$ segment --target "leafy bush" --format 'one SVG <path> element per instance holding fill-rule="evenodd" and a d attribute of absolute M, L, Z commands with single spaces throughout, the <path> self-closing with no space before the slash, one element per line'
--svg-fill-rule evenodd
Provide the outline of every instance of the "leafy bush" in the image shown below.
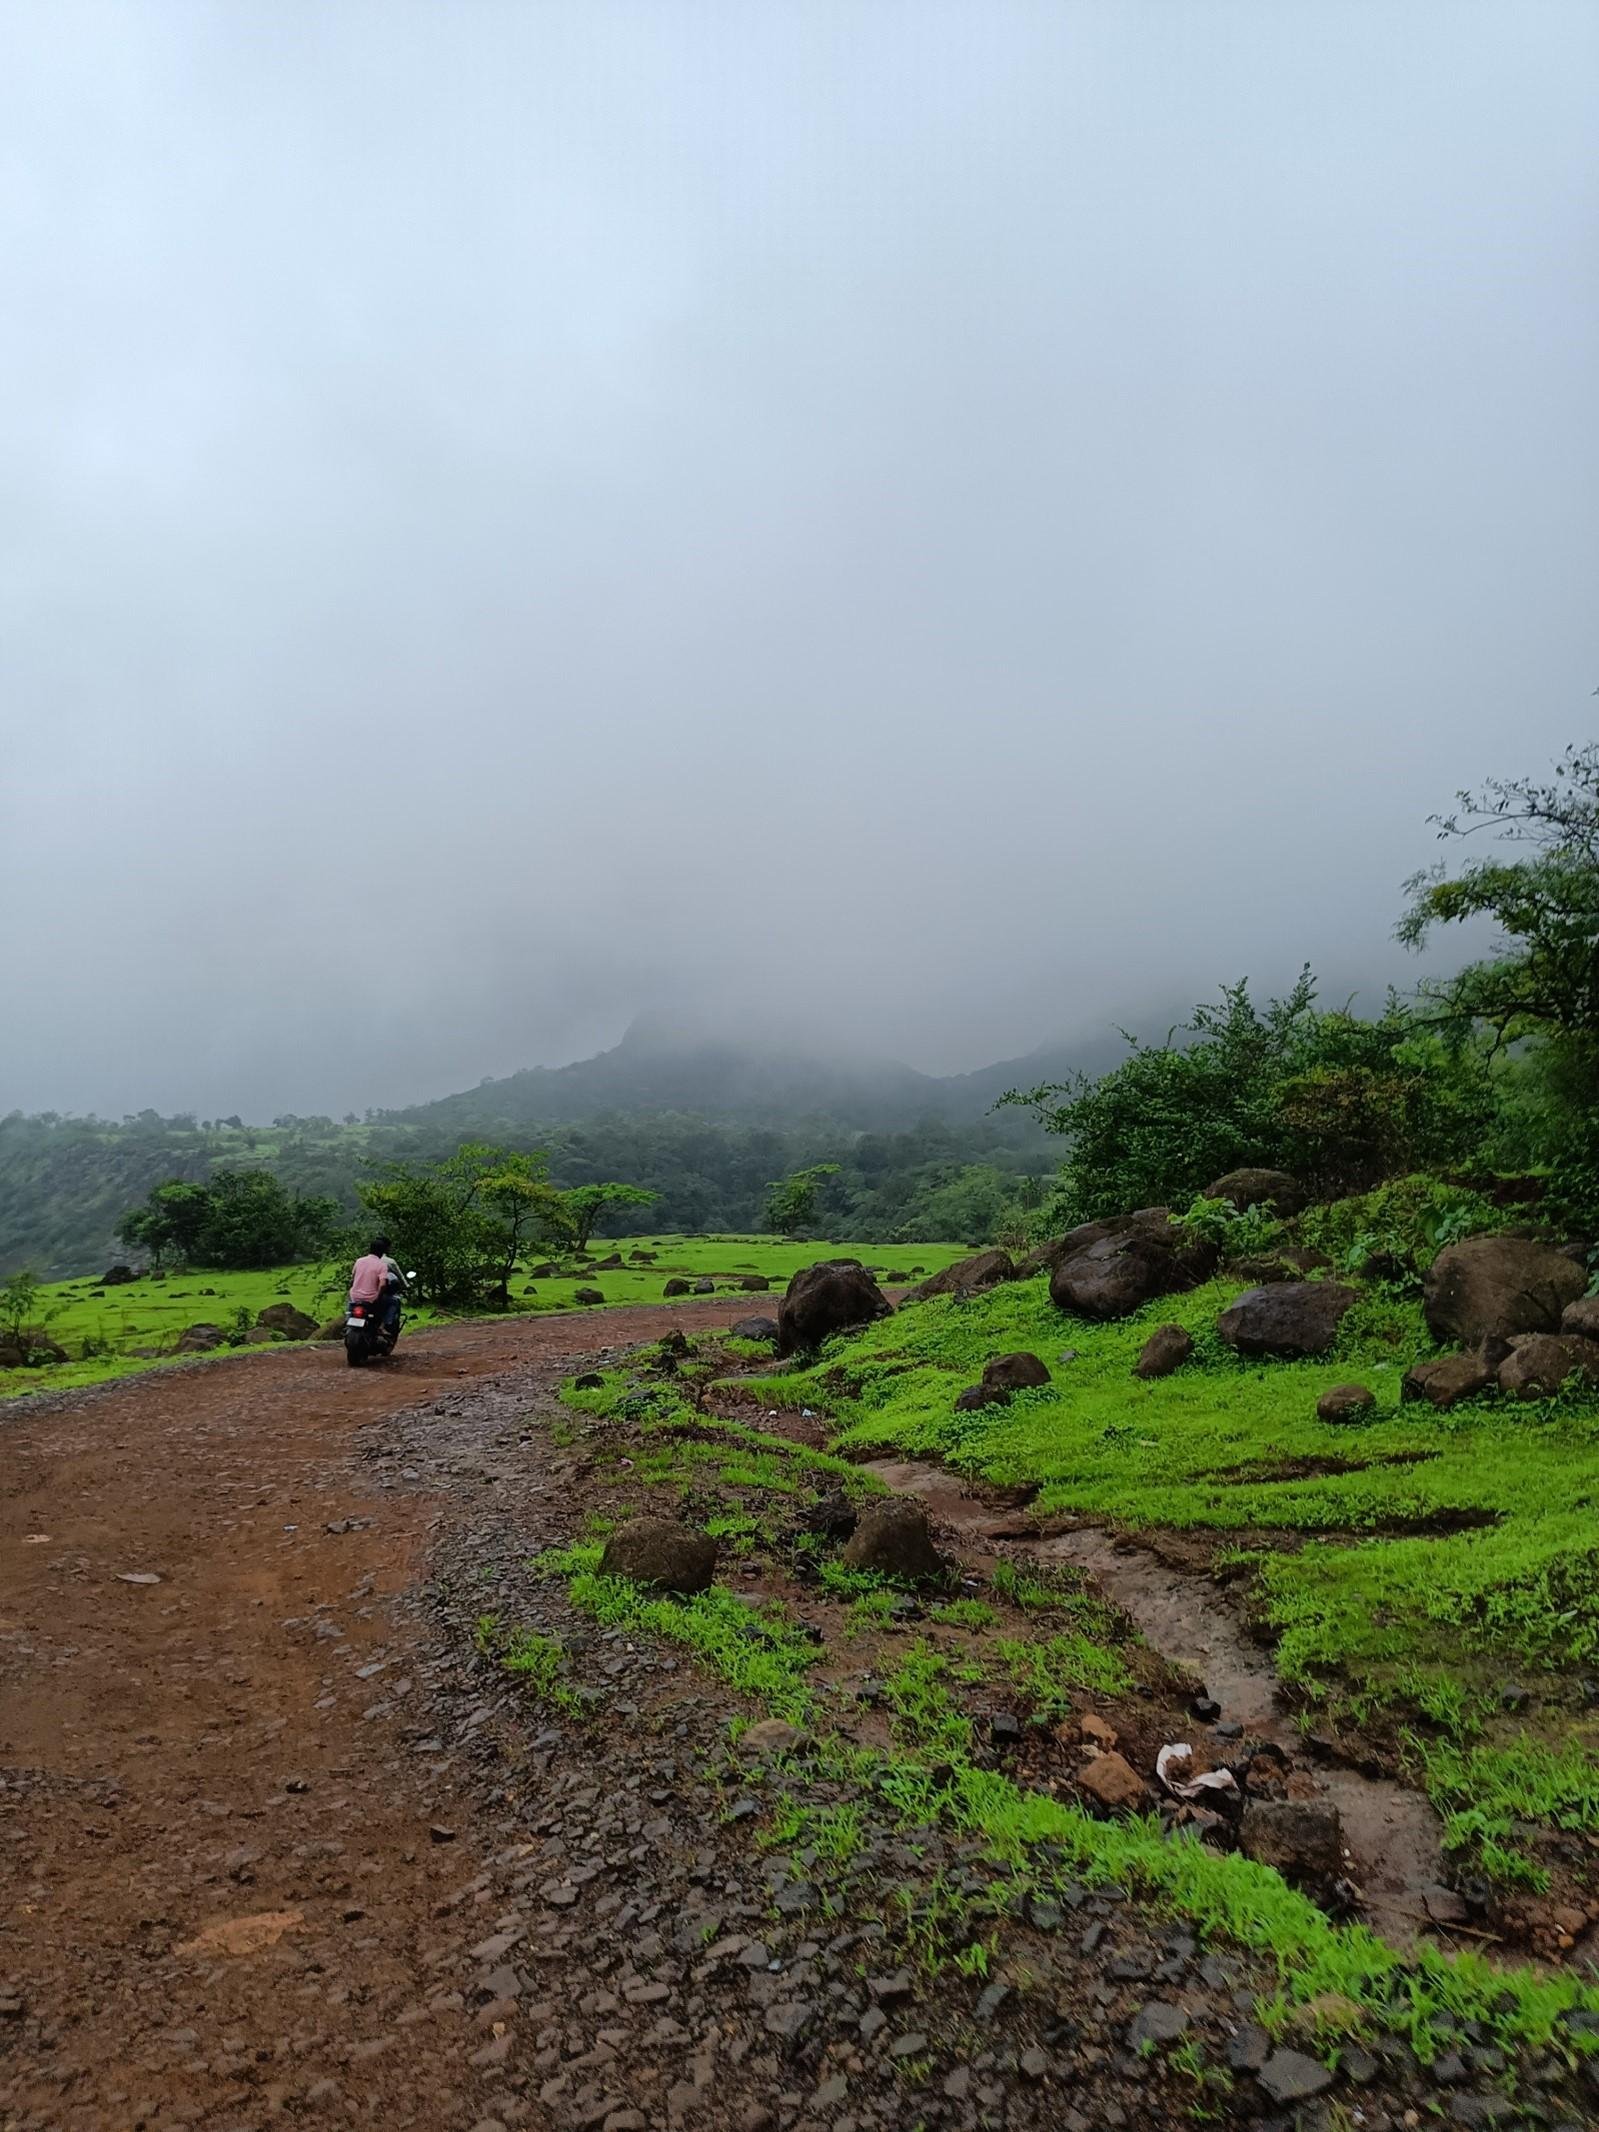
<path fill-rule="evenodd" d="M 1341 1271 L 1385 1282 L 1406 1292 L 1419 1290 L 1422 1275 L 1442 1248 L 1467 1236 L 1502 1229 L 1509 1216 L 1480 1193 L 1425 1174 L 1412 1174 L 1370 1191 L 1309 1210 L 1297 1224 L 1302 1243 L 1326 1254 Z"/>
<path fill-rule="evenodd" d="M 1494 1107 L 1487 1059 L 1470 1041 L 1448 1042 L 1421 1026 L 1394 996 L 1374 1020 L 1315 1010 L 1315 984 L 1307 969 L 1288 996 L 1256 1009 L 1245 981 L 1224 989 L 1218 1004 L 1199 1007 L 1183 1033 L 1189 1041 L 1149 1047 L 1130 1037 L 1131 1055 L 1103 1077 L 1007 1096 L 1034 1108 L 1045 1126 L 1071 1142 L 1051 1215 L 1057 1227 L 1154 1204 L 1186 1204 L 1218 1176 L 1241 1166 L 1287 1167 L 1321 1191 L 1363 1189 L 1396 1170 L 1463 1159 L 1477 1148 Z"/>
<path fill-rule="evenodd" d="M 1264 1256 L 1282 1247 L 1287 1237 L 1286 1225 L 1263 1203 L 1241 1211 L 1230 1200 L 1197 1195 L 1185 1213 L 1174 1218 L 1177 1226 L 1190 1241 L 1215 1245 L 1226 1262 L 1249 1256 Z"/>

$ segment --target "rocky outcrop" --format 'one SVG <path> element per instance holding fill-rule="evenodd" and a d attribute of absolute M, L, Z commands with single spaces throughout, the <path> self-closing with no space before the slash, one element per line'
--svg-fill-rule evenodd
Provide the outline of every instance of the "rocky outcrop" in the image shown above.
<path fill-rule="evenodd" d="M 1423 1309 L 1434 1339 L 1470 1345 L 1490 1336 L 1508 1339 L 1527 1333 L 1556 1332 L 1565 1309 L 1582 1298 L 1588 1282 L 1586 1270 L 1567 1255 L 1547 1245 L 1523 1238 L 1500 1235 L 1468 1238 L 1441 1251 L 1424 1277 Z"/>
<path fill-rule="evenodd" d="M 1599 1340 L 1599 1295 L 1585 1296 L 1566 1306 L 1561 1316 L 1560 1331 L 1564 1334 L 1580 1338 Z"/>
<path fill-rule="evenodd" d="M 628 1521 L 608 1537 L 599 1567 L 601 1574 L 621 1577 L 659 1590 L 689 1595 L 708 1589 L 714 1578 L 718 1547 L 712 1538 L 672 1520 L 646 1517 Z"/>
<path fill-rule="evenodd" d="M 602 1305 L 606 1300 L 603 1291 L 588 1285 L 574 1290 L 574 1301 L 581 1305 L 589 1306 Z"/>
<path fill-rule="evenodd" d="M 1248 1290 L 1217 1318 L 1218 1335 L 1243 1356 L 1295 1359 L 1326 1353 L 1333 1346 L 1341 1320 L 1357 1299 L 1356 1290 L 1337 1282 L 1283 1282 Z"/>
<path fill-rule="evenodd" d="M 738 1286 L 745 1293 L 764 1293 L 769 1291 L 771 1283 L 767 1276 L 756 1274 L 746 1274 L 739 1277 Z"/>
<path fill-rule="evenodd" d="M 934 1546 L 924 1506 L 910 1497 L 893 1497 L 869 1504 L 859 1512 L 855 1530 L 842 1551 L 841 1560 L 847 1566 L 903 1582 L 916 1583 L 942 1578 L 946 1565 Z"/>
<path fill-rule="evenodd" d="M 1553 1397 L 1573 1375 L 1591 1384 L 1599 1381 L 1599 1343 L 1572 1335 L 1536 1334 L 1518 1338 L 1497 1371 L 1499 1387 L 1507 1396 L 1525 1400 Z"/>
<path fill-rule="evenodd" d="M 690 1294 L 690 1284 L 686 1278 L 672 1277 L 665 1282 L 663 1289 L 663 1298 L 670 1299 Z"/>
<path fill-rule="evenodd" d="M 136 1280 L 137 1276 L 133 1268 L 125 1264 L 119 1263 L 108 1268 L 101 1277 L 98 1286 L 107 1287 L 127 1284 Z"/>
<path fill-rule="evenodd" d="M 867 1324 L 891 1313 L 892 1307 L 873 1278 L 856 1259 L 821 1261 L 794 1274 L 778 1309 L 779 1351 L 785 1355 L 814 1348 L 840 1331 Z"/>
<path fill-rule="evenodd" d="M 908 1301 L 921 1301 L 940 1295 L 970 1295 L 1017 1278 L 1017 1269 L 1009 1252 L 996 1248 L 979 1252 L 957 1262 L 924 1280 L 909 1293 Z"/>
<path fill-rule="evenodd" d="M 1155 1379 L 1169 1375 L 1189 1360 L 1195 1347 L 1192 1335 L 1183 1327 L 1173 1322 L 1157 1328 L 1145 1343 L 1133 1367 L 1133 1374 L 1142 1379 Z"/>
<path fill-rule="evenodd" d="M 1083 1317 L 1104 1321 L 1128 1316 L 1151 1300 L 1190 1288 L 1213 1273 L 1217 1259 L 1216 1247 L 1189 1240 L 1163 1209 L 1150 1209 L 1109 1222 L 1087 1224 L 1062 1239 L 1050 1283 L 1050 1294 L 1057 1307 Z"/>
<path fill-rule="evenodd" d="M 264 1308 L 257 1313 L 256 1326 L 295 1340 L 308 1339 L 317 1333 L 317 1323 L 312 1317 L 288 1303 L 278 1303 Z"/>
<path fill-rule="evenodd" d="M 1206 1187 L 1203 1196 L 1228 1201 L 1242 1213 L 1257 1205 L 1267 1206 L 1284 1220 L 1300 1212 L 1307 1201 L 1303 1186 L 1289 1172 L 1263 1167 L 1243 1167 L 1230 1172 Z"/>

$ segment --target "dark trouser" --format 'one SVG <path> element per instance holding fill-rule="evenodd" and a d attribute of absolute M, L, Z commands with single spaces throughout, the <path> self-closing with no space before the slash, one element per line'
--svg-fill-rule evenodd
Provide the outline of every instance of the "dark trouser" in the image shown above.
<path fill-rule="evenodd" d="M 401 1293 L 397 1284 L 391 1282 L 387 1287 L 381 1300 L 382 1322 L 386 1330 L 397 1333 L 401 1312 Z"/>

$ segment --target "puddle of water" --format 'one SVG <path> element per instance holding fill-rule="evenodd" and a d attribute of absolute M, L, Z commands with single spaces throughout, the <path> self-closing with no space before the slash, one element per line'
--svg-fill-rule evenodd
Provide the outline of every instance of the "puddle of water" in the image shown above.
<path fill-rule="evenodd" d="M 921 1497 L 933 1518 L 980 1541 L 1019 1540 L 1037 1560 L 1067 1562 L 1089 1573 L 1105 1596 L 1129 1614 L 1149 1644 L 1171 1662 L 1198 1675 L 1226 1718 L 1236 1720 L 1254 1737 L 1275 1741 L 1298 1758 L 1303 1747 L 1297 1729 L 1278 1703 L 1276 1674 L 1268 1655 L 1249 1637 L 1217 1586 L 1201 1574 L 1172 1569 L 1144 1550 L 1119 1545 L 1108 1533 L 1088 1528 L 1040 1539 L 1021 1516 L 995 1509 L 967 1492 L 948 1470 L 914 1461 L 881 1461 L 868 1468 L 892 1490 Z M 1443 1881 L 1438 1819 L 1424 1796 L 1388 1778 L 1367 1778 L 1355 1770 L 1333 1765 L 1311 1772 L 1319 1792 L 1338 1809 L 1370 1924 L 1395 1944 L 1412 1945 L 1421 1932 L 1422 1889 Z"/>

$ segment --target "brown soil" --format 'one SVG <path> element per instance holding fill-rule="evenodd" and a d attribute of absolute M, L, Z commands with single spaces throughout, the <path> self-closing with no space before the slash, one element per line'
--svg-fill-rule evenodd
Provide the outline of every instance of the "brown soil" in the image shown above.
<path fill-rule="evenodd" d="M 368 1662 L 391 1681 L 408 1665 L 404 1624 L 385 1603 L 414 1577 L 437 1506 L 426 1493 L 380 1490 L 349 1455 L 360 1427 L 468 1381 L 538 1360 L 557 1374 L 601 1343 L 642 1341 L 696 1320 L 693 1305 L 465 1325 L 410 1335 L 388 1365 L 354 1374 L 336 1346 L 286 1347 L 199 1368 L 156 1372 L 81 1396 L 33 1402 L 0 1418 L 0 2125 L 98 2129 L 250 2123 L 309 2097 L 370 2122 L 472 2123 L 466 2062 L 442 2055 L 431 2022 L 392 2026 L 365 2057 L 363 2008 L 425 1997 L 435 1916 L 470 1867 L 450 1818 L 450 1768 L 407 1751 L 396 1723 L 325 1691 L 333 1649 L 354 1678 Z"/>

